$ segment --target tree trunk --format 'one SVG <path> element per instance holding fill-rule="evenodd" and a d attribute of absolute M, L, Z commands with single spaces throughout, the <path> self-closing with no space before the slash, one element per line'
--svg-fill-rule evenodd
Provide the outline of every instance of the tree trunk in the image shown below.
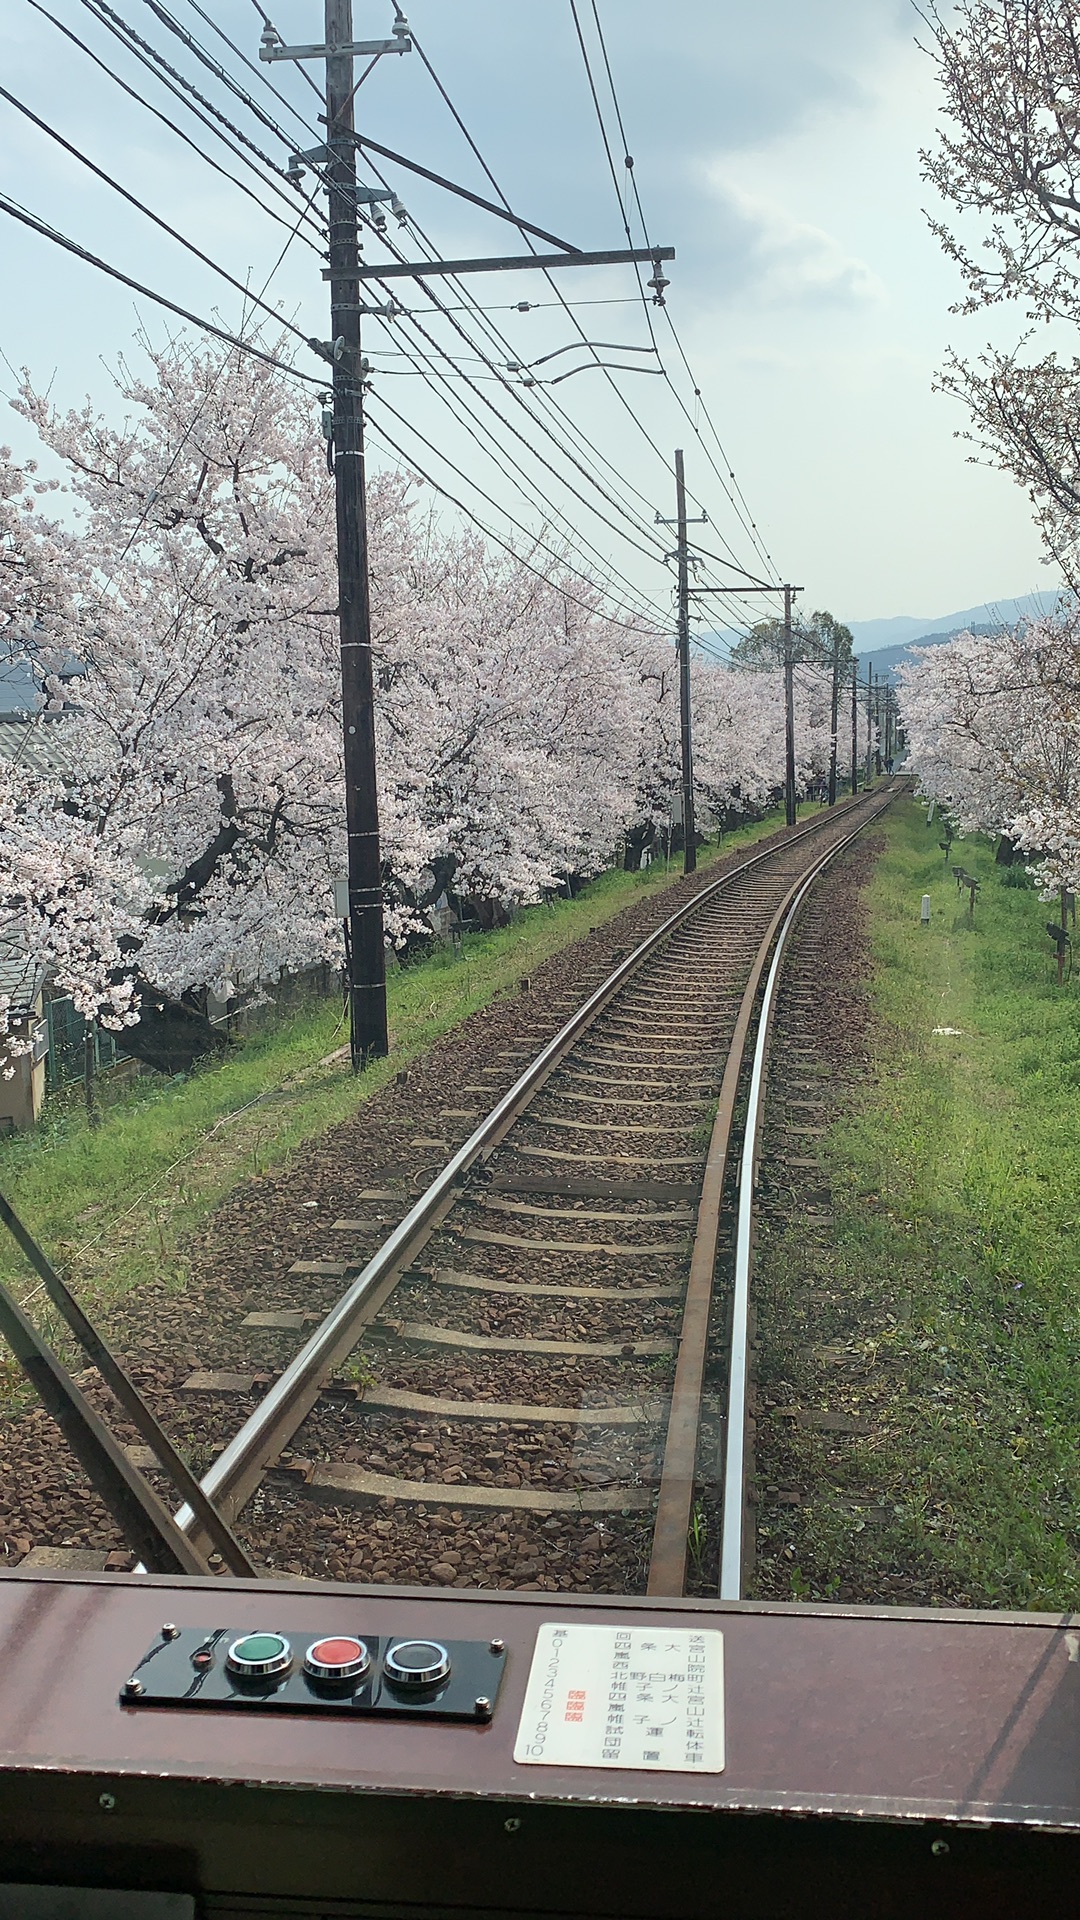
<path fill-rule="evenodd" d="M 204 1014 L 195 1011 L 145 980 L 138 981 L 140 1002 L 138 1022 L 122 1031 L 121 1042 L 124 1051 L 160 1072 L 170 1075 L 189 1071 L 196 1061 L 211 1055 L 222 1056 L 232 1043 Z"/>

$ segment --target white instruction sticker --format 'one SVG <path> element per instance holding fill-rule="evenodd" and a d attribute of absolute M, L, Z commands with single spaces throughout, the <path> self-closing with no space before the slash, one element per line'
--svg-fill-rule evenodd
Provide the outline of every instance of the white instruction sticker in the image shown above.
<path fill-rule="evenodd" d="M 716 1773 L 724 1768 L 723 1634 L 715 1630 L 621 1627 L 544 1623 L 539 1630 L 514 1752 L 518 1764 Z"/>

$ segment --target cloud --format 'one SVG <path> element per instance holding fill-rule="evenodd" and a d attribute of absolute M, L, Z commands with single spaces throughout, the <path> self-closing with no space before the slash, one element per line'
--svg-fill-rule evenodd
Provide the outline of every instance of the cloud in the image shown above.
<path fill-rule="evenodd" d="M 720 211 L 720 228 L 714 239 L 725 255 L 725 269 L 731 291 L 754 297 L 760 304 L 774 307 L 799 305 L 860 307 L 885 301 L 885 286 L 865 261 L 848 252 L 837 238 L 819 226 L 797 219 L 778 202 L 713 177 L 712 188 Z"/>

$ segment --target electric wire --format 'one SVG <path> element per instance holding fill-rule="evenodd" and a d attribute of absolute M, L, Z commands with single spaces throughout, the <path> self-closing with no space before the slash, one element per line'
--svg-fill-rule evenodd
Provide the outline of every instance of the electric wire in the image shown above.
<path fill-rule="evenodd" d="M 224 70 L 221 69 L 219 64 L 215 61 L 200 48 L 199 43 L 176 22 L 172 18 L 167 12 L 166 9 L 158 4 L 158 0 L 146 0 L 146 4 L 150 6 L 155 15 L 162 20 L 165 24 L 169 25 L 172 31 L 176 32 L 185 44 L 199 57 L 203 59 L 203 63 L 208 67 L 210 71 L 214 72 L 220 77 Z M 209 23 L 219 35 L 222 39 L 243 62 L 243 64 L 247 67 L 268 85 L 270 85 L 265 76 L 259 73 L 258 71 L 229 38 L 204 12 L 202 8 L 197 5 L 197 0 L 189 0 L 196 12 L 198 12 L 202 18 L 207 19 Z M 311 132 L 315 134 L 316 130 L 312 127 L 310 122 L 304 120 L 304 117 L 293 107 L 286 100 L 276 87 L 270 86 L 270 89 L 274 96 L 285 104 L 289 105 L 291 110 L 296 118 Z M 287 138 L 278 123 L 270 120 L 268 116 L 260 113 L 261 122 L 276 132 L 279 138 L 286 140 Z M 511 383 L 505 381 L 500 369 L 492 367 L 493 376 L 501 381 L 508 387 L 511 387 Z M 243 91 L 245 90 L 238 88 L 234 88 L 233 91 L 246 102 L 250 104 L 250 96 Z M 573 458 L 567 452 L 565 448 L 560 447 L 560 451 L 564 458 Z M 262 8 L 256 5 L 256 10 L 266 22 L 266 17 Z M 318 175 L 321 171 L 316 163 L 312 168 Z M 569 485 L 561 476 L 557 475 L 555 476 L 560 479 L 560 484 Z M 382 178 L 377 168 L 372 168 L 376 176 Z M 597 484 L 595 476 L 588 476 L 594 485 Z M 513 431 L 512 425 L 508 422 L 503 422 Z M 535 418 L 529 409 L 525 410 L 530 413 L 530 417 Z M 543 428 L 543 423 L 539 422 L 543 430 L 549 430 Z M 535 455 L 535 449 L 531 448 L 530 449 Z M 398 253 L 398 258 L 403 257 Z M 571 487 L 571 491 L 577 491 Z M 625 511 L 620 508 L 619 511 Z"/>
<path fill-rule="evenodd" d="M 309 337 L 277 310 L 252 293 L 244 284 L 136 196 L 45 121 L 6 88 L 0 84 L 0 96 L 73 157 L 243 296 L 270 316 L 283 329 L 307 346 Z"/>
<path fill-rule="evenodd" d="M 242 180 L 232 173 L 195 141 L 172 119 L 128 82 L 69 27 L 41 4 L 41 0 L 26 0 L 27 4 L 44 17 L 131 98 L 162 123 L 215 171 L 246 195 L 272 219 L 288 229 L 290 222 L 274 208 L 268 205 Z M 300 238 L 315 251 L 320 251 L 308 235 L 300 234 Z"/>
<path fill-rule="evenodd" d="M 779 571 L 760 534 L 707 407 L 670 313 L 665 302 L 663 310 L 674 341 L 694 393 L 708 422 L 715 441 L 745 514 L 739 515 L 762 557 L 779 579 Z M 599 11 L 598 0 L 590 0 L 592 12 L 628 173 L 645 244 L 650 245 L 642 203 L 628 143 Z M 602 117 L 576 12 L 575 0 L 570 1 L 599 119 L 613 177 L 615 173 Z M 700 430 L 672 384 L 672 390 L 696 436 L 701 441 Z M 723 478 L 716 469 L 707 450 L 702 447 L 723 487 Z M 735 502 L 724 486 L 725 492 L 734 507 Z M 617 195 L 619 183 L 615 180 Z M 627 225 L 628 238 L 631 231 Z"/>
<path fill-rule="evenodd" d="M 147 4 L 151 5 L 151 9 L 160 20 L 165 24 L 169 26 L 171 30 L 177 33 L 182 40 L 203 62 L 218 78 L 224 80 L 226 84 L 230 84 L 230 78 L 220 66 L 219 64 L 204 54 L 192 37 L 179 27 L 179 24 L 173 21 L 164 8 L 156 4 L 154 0 L 147 0 Z M 231 89 L 243 102 L 253 110 L 257 112 L 259 117 L 263 124 L 276 133 L 278 137 L 285 138 L 279 125 L 269 119 L 269 116 L 263 114 L 255 108 L 255 104 L 244 90 L 232 84 Z M 242 135 L 239 129 L 235 128 L 224 116 L 220 115 L 219 110 L 212 107 L 211 103 L 203 101 L 202 96 L 198 95 L 197 91 L 191 87 L 189 82 L 183 81 L 182 76 L 179 76 L 182 83 L 200 103 L 207 106 L 224 125 L 239 138 L 246 140 L 246 136 Z M 194 323 L 199 325 L 204 324 L 194 315 L 188 315 L 185 310 L 177 307 L 175 303 L 165 302 L 161 296 L 156 296 L 151 289 L 144 289 L 148 296 L 152 298 L 158 299 L 159 303 L 166 304 L 172 310 L 177 312 L 183 317 L 190 317 Z M 107 14 L 111 15 L 113 20 L 121 27 L 133 38 L 138 40 L 138 36 L 134 36 L 133 30 L 128 27 L 126 22 L 120 21 L 120 16 L 113 14 L 113 10 L 109 8 L 103 8 Z M 517 391 L 510 382 L 506 381 L 500 369 L 493 369 L 493 377 L 503 384 L 509 387 L 511 391 L 514 391 L 519 400 L 519 404 L 521 404 L 519 395 L 517 395 Z M 163 62 L 155 49 L 147 48 L 152 57 L 160 64 L 164 65 L 167 69 L 168 63 Z M 261 154 L 259 148 L 251 148 L 264 162 L 272 167 L 274 163 L 270 161 L 268 156 Z M 128 196 L 137 205 L 152 218 L 158 218 L 150 210 L 142 206 L 142 202 L 134 201 L 134 196 Z M 169 229 L 166 223 L 159 221 L 159 224 L 165 225 L 167 230 L 173 233 L 175 237 L 179 238 L 182 244 L 190 244 L 183 241 L 183 236 L 175 235 L 175 230 Z M 221 338 L 231 338 L 231 336 L 227 336 L 222 329 L 209 328 L 208 330 L 215 331 Z M 234 48 L 234 43 L 228 40 L 228 36 L 221 34 L 221 36 L 233 50 L 239 52 L 239 50 Z M 544 422 L 537 420 L 536 422 L 542 429 L 550 434 L 550 430 Z M 240 286 L 240 283 L 232 281 L 230 282 L 246 295 L 248 290 Z M 476 312 L 476 302 L 468 301 L 467 305 L 470 311 Z M 209 16 L 205 15 L 202 9 L 196 6 L 196 11 L 198 11 L 203 18 L 209 20 Z M 531 409 L 525 409 L 529 415 L 530 419 L 536 420 L 536 416 Z M 216 264 L 209 260 L 200 253 L 199 257 L 207 260 L 207 264 L 216 268 Z M 511 431 L 514 431 L 510 423 L 505 420 L 505 416 L 499 415 L 499 418 L 503 420 L 503 424 L 511 427 Z M 105 271 L 110 271 L 106 264 L 93 261 L 93 256 L 88 256 L 94 264 L 100 264 L 105 267 Z M 276 88 L 271 88 L 272 92 L 280 99 L 284 100 L 284 96 L 279 95 Z M 591 474 L 587 476 L 594 485 L 597 484 L 595 476 Z M 126 192 L 126 190 L 118 186 L 118 183 L 110 181 L 110 184 L 116 186 L 119 191 Z M 565 305 L 565 302 L 561 295 L 555 304 Z M 221 30 L 215 26 L 217 24 L 211 21 L 209 22 L 220 35 Z M 569 484 L 564 481 L 560 475 L 555 474 L 555 476 L 563 484 Z M 565 448 L 560 447 L 560 451 L 566 458 L 567 456 Z M 269 309 L 272 312 L 275 319 L 280 319 L 280 316 Z M 581 498 L 576 489 L 570 488 L 575 493 L 580 500 Z M 627 581 L 626 584 L 631 587 L 631 591 L 638 591 L 632 588 L 632 583 Z M 606 524 L 611 525 L 611 523 L 606 521 L 606 516 L 599 516 L 605 520 Z M 103 0 L 97 0 L 97 5 L 103 5 Z M 304 124 L 302 116 L 298 114 L 296 116 Z M 549 465 L 549 470 L 555 473 L 554 469 L 550 467 L 550 463 L 546 463 Z M 553 503 L 547 500 L 547 503 L 550 507 Z M 535 454 L 536 450 L 532 448 L 529 449 Z M 148 43 L 139 43 L 144 47 Z M 250 62 L 245 61 L 245 64 L 250 66 Z M 225 275 L 224 277 L 231 279 L 231 276 Z M 91 11 L 95 11 L 95 7 L 91 7 Z M 246 144 L 251 145 L 252 143 L 246 141 Z M 198 253 L 198 249 L 191 249 Z M 298 329 L 291 330 L 298 333 Z M 222 272 L 225 270 L 219 269 L 215 269 Z M 297 110 L 291 109 L 295 114 Z M 320 384 L 317 382 L 312 382 L 312 384 Z M 87 0 L 84 0 L 84 4 L 87 4 Z M 240 342 L 241 347 L 245 344 Z M 625 582 L 625 576 L 620 576 L 622 577 Z M 265 77 L 260 74 L 261 79 Z M 259 357 L 268 358 L 263 355 Z M 295 372 L 294 368 L 289 370 Z M 592 550 L 598 553 L 597 549 Z M 261 13 L 262 9 L 257 9 Z M 19 105 L 17 101 L 13 103 Z M 614 529 L 618 532 L 622 530 Z M 558 445 L 557 440 L 554 444 Z M 285 104 L 291 104 L 286 101 Z M 282 365 L 279 361 L 277 364 Z"/>
<path fill-rule="evenodd" d="M 118 14 L 102 0 L 79 0 L 94 20 L 113 35 L 126 50 L 238 159 L 287 204 L 291 216 L 296 204 L 295 190 L 286 191 L 287 176 L 246 139 L 241 130 L 208 101 Z M 270 175 L 252 158 L 252 154 L 270 166 Z M 311 217 L 317 221 L 317 209 L 311 207 Z"/>
<path fill-rule="evenodd" d="M 227 46 L 239 57 L 245 66 L 268 86 L 274 97 L 289 107 L 289 109 L 299 121 L 304 126 L 318 137 L 316 130 L 311 125 L 310 121 L 306 121 L 296 108 L 281 94 L 277 88 L 272 85 L 264 74 L 260 73 L 258 69 L 247 58 L 223 30 L 205 14 L 204 10 L 197 4 L 197 0 L 188 0 L 195 10 L 203 18 L 207 20 Z M 198 56 L 202 58 L 211 71 L 220 72 L 218 64 L 209 56 L 202 51 L 193 37 L 180 27 L 178 23 L 174 22 L 166 12 L 164 8 L 158 5 L 157 0 L 146 0 L 146 4 L 150 5 L 152 9 L 165 23 L 170 25 L 173 31 L 177 32 L 184 42 L 190 46 L 192 50 L 196 52 Z M 268 116 L 262 115 L 263 123 L 272 127 L 283 140 L 287 138 L 283 131 L 277 123 L 269 121 Z M 255 7 L 257 12 L 264 21 L 264 23 L 269 24 L 268 19 L 262 7 L 258 5 L 258 0 L 254 0 Z M 314 87 L 314 83 L 310 82 L 310 76 L 307 75 L 305 70 L 301 66 L 301 71 L 312 86 L 317 96 L 321 98 L 318 93 L 318 89 Z M 493 366 L 492 367 L 493 376 L 502 380 L 501 370 Z M 244 93 L 242 89 L 233 89 L 238 92 L 240 97 L 248 101 L 250 100 L 250 96 Z M 509 208 L 501 189 L 497 189 L 500 198 L 507 207 L 509 212 L 513 213 Z M 382 178 L 385 184 L 385 177 L 381 175 L 378 168 L 373 167 L 372 170 L 378 178 Z M 538 420 L 538 423 L 542 429 L 550 433 L 550 429 L 545 426 L 544 423 Z M 560 293 L 558 299 L 558 304 L 566 305 L 563 297 Z M 564 458 L 569 458 L 565 448 L 560 448 Z M 530 408 L 525 410 L 529 413 L 531 418 L 537 418 Z M 319 175 L 320 170 L 317 165 L 313 165 L 313 170 Z M 514 390 L 510 382 L 504 382 L 510 390 Z M 593 484 L 597 484 L 595 476 L 589 476 Z M 599 453 L 598 449 L 593 448 L 594 455 Z M 475 311 L 475 303 L 470 303 Z M 466 289 L 466 297 L 468 302 L 469 297 Z M 433 257 L 437 257 L 434 253 L 434 248 L 432 252 Z M 563 410 L 559 408 L 560 414 L 563 414 Z M 508 349 L 509 351 L 509 343 L 505 343 Z M 564 416 L 568 421 L 570 416 Z M 584 341 L 584 334 L 580 335 Z M 422 54 L 422 49 L 417 50 Z M 554 289 L 558 294 L 558 288 Z M 398 258 L 402 257 L 399 253 Z M 520 405 L 520 396 L 518 396 Z M 620 509 L 622 512 L 626 509 Z M 578 328 L 579 333 L 582 331 Z M 301 63 L 294 63 L 298 65 Z"/>
<path fill-rule="evenodd" d="M 416 35 L 415 30 L 410 29 L 414 46 L 446 106 L 473 154 L 504 206 L 510 206 L 505 195 L 433 67 Z M 658 446 L 610 374 L 604 374 L 618 400 L 630 416 L 652 450 L 670 475 L 673 471 L 672 463 Z M 559 304 L 563 306 L 583 342 L 585 336 L 552 275 L 545 270 L 545 277 Z M 728 548 L 730 560 L 737 565 L 734 553 L 721 532 L 716 529 L 721 544 Z"/>
<path fill-rule="evenodd" d="M 195 411 L 184 427 L 173 453 L 164 470 L 157 478 L 154 489 L 147 495 L 137 521 L 98 596 L 98 604 L 112 586 L 116 573 L 125 560 L 147 519 L 152 503 L 176 467 L 185 446 L 191 437 L 217 389 L 225 370 L 224 359 L 203 394 Z M 297 236 L 298 225 L 284 243 L 260 290 L 260 295 L 265 296 L 271 282 L 279 270 L 293 241 Z M 247 330 L 247 323 L 242 319 L 238 344 L 247 350 L 243 337 Z"/>
<path fill-rule="evenodd" d="M 142 203 L 134 199 L 134 196 L 129 196 L 140 209 L 145 212 L 149 213 L 151 218 L 157 218 L 150 210 L 143 207 Z M 160 222 L 158 223 L 166 226 L 166 230 L 172 234 L 180 239 L 182 244 L 187 244 L 183 242 L 183 237 L 175 235 L 175 231 L 167 226 L 167 223 Z M 114 20 L 117 24 L 126 28 L 128 23 L 122 22 L 120 16 L 114 14 L 113 17 Z M 117 187 L 117 191 L 126 192 L 126 190 L 119 187 L 119 184 L 115 182 L 110 180 L 109 183 Z M 240 287 L 240 283 L 236 282 L 231 283 L 237 286 L 239 290 L 246 293 L 247 289 Z M 635 591 L 632 586 L 632 582 L 626 581 L 626 586 L 630 587 L 631 591 Z M 593 549 L 597 553 L 597 557 L 603 561 L 603 556 L 599 554 L 599 550 Z M 498 374 L 494 377 L 502 379 L 501 374 Z M 549 500 L 547 503 L 550 507 L 554 505 Z M 215 263 L 208 261 L 207 264 L 214 265 Z M 199 257 L 202 258 L 206 258 L 200 254 Z M 275 312 L 274 317 L 276 318 L 278 317 Z M 113 12 L 109 9 L 110 14 Z M 132 31 L 128 28 L 129 33 Z M 304 338 L 301 334 L 299 337 Z M 108 176 L 104 176 L 105 178 L 109 178 Z M 625 580 L 625 576 L 622 576 L 624 580 Z M 561 479 L 561 476 L 555 476 L 558 477 Z M 78 157 L 84 157 L 79 155 Z M 152 48 L 150 51 L 153 52 Z M 197 248 L 195 251 L 198 252 Z M 16 102 L 15 104 L 20 104 Z M 280 132 L 280 128 L 278 131 Z M 154 10 L 157 11 L 157 9 Z"/>
<path fill-rule="evenodd" d="M 568 0 L 607 159 L 629 245 L 634 244 L 623 200 L 610 143 L 575 0 Z M 748 508 L 743 511 L 701 438 L 700 432 L 682 397 L 665 371 L 665 377 L 678 406 L 702 445 L 702 450 L 725 495 L 755 547 L 768 567 L 776 572 L 775 564 L 760 538 Z M 651 244 L 627 141 L 596 0 L 590 0 L 634 198 L 646 246 Z M 696 397 L 701 398 L 700 391 L 669 314 L 668 322 Z M 650 337 L 655 347 L 655 332 L 645 304 Z M 725 453 L 730 479 L 735 479 Z M 718 435 L 713 427 L 714 437 L 720 445 Z"/>
<path fill-rule="evenodd" d="M 471 475 L 467 474 L 442 450 L 434 446 L 430 439 L 382 395 L 375 397 L 375 406 L 389 413 L 400 425 L 413 434 L 455 474 L 476 492 L 491 506 L 538 547 L 548 552 L 586 584 L 600 586 L 594 575 L 570 566 L 564 555 L 526 527 L 488 493 Z M 638 617 L 650 609 L 624 607 L 623 611 L 631 611 Z"/>
<path fill-rule="evenodd" d="M 562 521 L 566 520 L 565 512 L 556 505 L 514 456 L 503 448 L 492 431 L 468 403 L 460 392 L 455 392 L 452 397 L 438 387 L 433 387 L 434 391 L 458 423 L 462 425 L 461 414 L 454 408 L 463 407 L 466 414 L 476 427 L 495 448 L 495 453 L 488 453 L 504 476 L 513 482 L 512 478 L 503 462 L 508 460 L 527 485 L 531 487 L 544 505 Z M 606 573 L 610 576 L 618 579 L 622 586 L 644 604 L 638 610 L 657 617 L 656 610 L 649 602 L 647 596 L 643 594 L 615 564 L 609 557 L 605 555 L 583 534 L 576 532 L 576 539 L 589 549 Z M 494 411 L 498 419 L 506 425 L 505 418 L 483 394 L 477 396 L 484 401 L 485 405 Z M 631 538 L 611 522 L 607 521 L 606 516 L 600 515 L 605 521 L 623 540 Z M 596 508 L 582 496 L 577 496 L 593 513 L 597 512 Z M 540 455 L 530 448 L 536 458 L 540 459 L 554 474 L 555 470 Z M 475 376 L 462 374 L 461 377 L 470 387 Z M 440 379 L 445 377 L 441 369 L 435 368 L 433 377 Z M 571 529 L 569 537 L 575 539 L 575 531 Z M 638 547 L 649 558 L 647 549 Z M 422 354 L 424 350 L 418 347 L 417 352 Z M 561 480 L 561 476 L 556 473 L 555 478 Z M 535 506 L 535 502 L 530 500 L 529 505 Z M 415 360 L 415 354 L 407 356 Z M 639 544 L 635 541 L 630 541 L 634 546 Z M 420 328 L 427 338 L 426 330 Z M 519 483 L 518 492 L 523 491 Z"/>
<path fill-rule="evenodd" d="M 640 532 L 658 547 L 662 544 L 657 541 L 652 526 L 612 497 L 595 473 L 590 473 L 583 467 L 577 458 L 558 438 L 553 432 L 549 424 L 540 417 L 523 399 L 521 387 L 515 382 L 507 380 L 502 370 L 489 357 L 485 357 L 485 363 L 492 373 L 515 399 L 531 421 L 552 440 L 563 456 L 596 487 L 606 501 L 624 516 Z M 394 326 L 399 326 L 403 323 L 412 322 L 416 324 L 414 315 L 403 311 L 392 316 Z M 451 328 L 468 344 L 477 345 L 456 320 L 451 320 Z M 509 343 L 497 330 L 488 326 L 486 330 L 492 334 L 505 351 L 511 351 Z M 383 243 L 397 259 L 403 258 L 399 249 L 384 235 L 379 235 Z M 414 229 L 435 258 L 433 245 L 413 221 Z M 433 292 L 432 297 L 437 311 L 445 311 L 445 306 Z M 569 421 L 570 417 L 556 403 L 552 402 L 559 414 L 560 418 Z M 501 417 L 511 432 L 517 434 L 517 430 L 504 414 Z M 372 170 L 378 179 L 386 180 L 379 167 L 373 166 Z M 531 451 L 535 452 L 530 443 L 518 434 Z M 385 283 L 377 283 L 383 285 L 383 291 L 387 291 Z M 591 448 L 593 443 L 586 442 Z M 570 482 L 562 481 L 567 486 Z M 533 387 L 530 392 L 537 390 Z"/>
<path fill-rule="evenodd" d="M 271 354 L 246 342 L 222 327 L 187 309 L 108 263 L 50 225 L 0 190 L 0 210 L 105 274 L 205 332 L 246 353 L 294 379 L 318 388 L 324 388 L 327 382 L 306 374 Z"/>
<path fill-rule="evenodd" d="M 399 459 L 475 525 L 490 540 L 543 582 L 550 584 L 550 575 L 535 567 L 514 547 L 481 521 L 469 507 L 438 482 L 411 456 L 395 441 L 382 424 L 378 423 L 375 430 L 376 436 Z M 556 589 L 564 597 L 593 615 L 599 610 L 561 585 Z M 629 622 L 618 622 L 630 631 L 646 633 L 654 638 L 654 628 L 636 626 Z"/>

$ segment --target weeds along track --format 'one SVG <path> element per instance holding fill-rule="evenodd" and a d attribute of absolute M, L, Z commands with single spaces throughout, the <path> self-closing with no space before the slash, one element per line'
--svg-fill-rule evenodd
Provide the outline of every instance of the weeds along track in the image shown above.
<path fill-rule="evenodd" d="M 535 1058 L 523 1034 L 517 1082 L 488 1109 L 496 1065 L 462 1088 L 453 1117 L 480 1123 L 395 1226 L 405 1194 L 388 1187 L 361 1188 L 364 1210 L 335 1221 L 341 1259 L 296 1262 L 280 1297 L 247 1316 L 232 1347 L 263 1373 L 264 1396 L 205 1476 L 203 1487 L 262 1563 L 306 1571 L 305 1539 L 334 1539 L 351 1579 L 678 1593 L 702 1567 L 698 1481 L 717 1478 L 728 1392 L 715 1342 L 730 1320 L 729 1275 L 714 1285 L 732 1214 L 731 1174 L 742 1131 L 752 1042 L 775 945 L 811 876 L 892 801 L 891 789 L 859 797 L 724 874 L 626 956 Z M 340 1275 L 346 1285 L 336 1304 L 311 1331 L 310 1288 Z M 265 1378 L 266 1341 L 298 1348 L 276 1377 Z M 226 1393 L 234 1376 L 202 1372 L 187 1384 Z M 251 1381 L 236 1370 L 237 1393 Z"/>

